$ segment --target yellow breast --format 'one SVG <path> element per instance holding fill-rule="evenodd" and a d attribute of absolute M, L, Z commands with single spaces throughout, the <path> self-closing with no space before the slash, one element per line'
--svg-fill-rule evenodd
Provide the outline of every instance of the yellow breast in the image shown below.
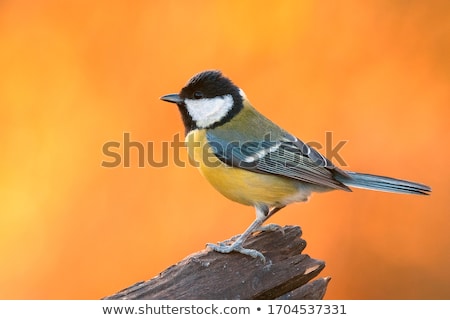
<path fill-rule="evenodd" d="M 189 155 L 204 177 L 211 183 L 213 187 L 230 200 L 246 205 L 265 204 L 270 207 L 284 205 L 292 202 L 301 201 L 306 201 L 311 191 L 307 186 L 298 181 L 291 179 L 275 175 L 255 173 L 251 171 L 229 166 L 224 163 L 217 158 L 207 143 L 206 134 L 206 130 L 192 130 L 186 137 L 186 143 Z"/>

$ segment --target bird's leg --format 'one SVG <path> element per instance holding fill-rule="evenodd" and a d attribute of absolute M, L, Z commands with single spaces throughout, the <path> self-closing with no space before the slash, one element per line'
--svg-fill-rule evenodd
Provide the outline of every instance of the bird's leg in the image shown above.
<path fill-rule="evenodd" d="M 284 237 L 284 231 L 283 229 L 280 225 L 276 224 L 268 224 L 266 225 L 262 225 L 256 230 L 254 231 L 278 231 L 278 230 L 282 232 L 282 233 Z M 284 204 L 283 206 L 271 208 L 273 209 L 268 212 L 268 213 L 265 220 L 266 220 L 280 210 L 286 206 Z"/>
<path fill-rule="evenodd" d="M 270 218 L 273 215 L 277 212 L 284 208 L 285 206 L 286 208 L 286 205 L 282 205 L 284 206 L 275 207 L 271 210 L 268 213 L 266 219 Z"/>
<path fill-rule="evenodd" d="M 243 248 L 242 245 L 249 236 L 254 232 L 260 230 L 263 223 L 271 216 L 278 211 L 284 207 L 275 207 L 270 212 L 268 207 L 264 205 L 255 206 L 256 210 L 256 218 L 253 222 L 238 238 L 233 244 L 229 245 L 220 244 L 218 245 L 209 243 L 206 245 L 215 251 L 222 253 L 229 253 L 235 251 L 255 258 L 259 257 L 265 264 L 265 258 L 263 254 L 256 250 Z M 273 228 L 274 225 L 268 225 L 267 228 L 261 228 L 267 230 L 276 230 L 281 227 Z"/>

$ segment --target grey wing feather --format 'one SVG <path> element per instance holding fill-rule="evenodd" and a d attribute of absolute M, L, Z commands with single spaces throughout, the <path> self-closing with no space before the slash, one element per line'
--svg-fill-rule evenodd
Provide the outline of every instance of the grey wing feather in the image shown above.
<path fill-rule="evenodd" d="M 335 179 L 335 175 L 342 176 L 346 176 L 345 172 L 335 167 L 332 162 L 294 136 L 286 133 L 279 139 L 265 139 L 261 141 L 245 141 L 244 139 L 231 142 L 208 130 L 207 135 L 208 141 L 212 148 L 215 155 L 222 161 L 228 165 L 260 173 L 274 174 L 309 183 L 323 187 L 327 187 L 333 189 L 351 190 L 341 182 Z"/>

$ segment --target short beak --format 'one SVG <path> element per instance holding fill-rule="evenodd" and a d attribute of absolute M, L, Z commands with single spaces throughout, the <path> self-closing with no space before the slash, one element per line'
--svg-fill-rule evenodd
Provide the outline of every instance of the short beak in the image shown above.
<path fill-rule="evenodd" d="M 174 103 L 181 103 L 183 101 L 178 94 L 169 94 L 162 96 L 160 99 L 167 102 Z"/>

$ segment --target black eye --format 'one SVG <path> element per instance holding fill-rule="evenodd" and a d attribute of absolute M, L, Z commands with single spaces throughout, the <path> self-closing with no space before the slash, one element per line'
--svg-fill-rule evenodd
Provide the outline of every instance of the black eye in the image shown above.
<path fill-rule="evenodd" d="M 199 99 L 203 98 L 203 93 L 199 91 L 195 91 L 193 94 L 193 98 L 195 99 Z"/>

